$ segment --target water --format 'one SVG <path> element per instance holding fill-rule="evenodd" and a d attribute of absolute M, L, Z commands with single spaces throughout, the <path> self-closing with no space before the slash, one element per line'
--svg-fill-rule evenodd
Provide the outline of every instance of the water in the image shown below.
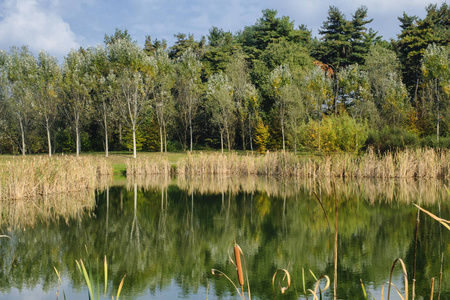
<path fill-rule="evenodd" d="M 377 299 L 381 299 L 381 286 L 389 280 L 390 267 L 396 258 L 404 259 L 411 284 L 413 273 L 417 209 L 413 206 L 413 202 L 446 219 L 450 219 L 449 197 L 442 181 L 389 181 L 337 182 L 287 181 L 264 178 L 216 178 L 167 179 L 160 178 L 131 181 L 125 186 L 112 186 L 104 191 L 74 195 L 74 199 L 63 198 L 1 203 L 1 233 L 12 237 L 0 239 L 1 270 L 0 277 L 0 299 L 55 299 L 58 291 L 60 300 L 64 291 L 67 299 L 88 299 L 88 290 L 75 261 L 82 259 L 95 278 L 99 278 L 101 299 L 110 299 L 115 296 L 121 280 L 126 275 L 120 299 L 239 299 L 236 290 L 226 278 L 213 276 L 210 269 L 221 270 L 237 283 L 236 271 L 228 256 L 232 254 L 230 246 L 235 240 L 244 251 L 252 299 L 273 299 L 272 277 L 278 268 L 290 271 L 291 285 L 284 296 L 279 293 L 279 288 L 287 285 L 280 275 L 274 280 L 278 299 L 303 299 L 302 268 L 305 275 L 306 289 L 314 289 L 314 276 L 328 275 L 332 285 L 325 293 L 324 299 L 333 299 L 335 216 L 335 194 L 338 201 L 338 254 L 337 291 L 338 299 L 364 299 L 360 279 Z M 450 268 L 446 260 L 450 253 L 450 232 L 430 217 L 421 214 L 417 243 L 416 278 L 416 294 L 429 299 L 431 278 L 436 277 L 436 291 L 438 286 L 442 252 L 444 257 L 441 299 L 450 299 L 450 286 L 446 277 Z M 402 274 L 398 265 L 394 274 L 394 282 L 400 290 L 405 291 Z M 104 297 L 103 260 L 106 255 L 108 263 L 108 291 Z M 63 275 L 59 285 L 54 266 Z"/>

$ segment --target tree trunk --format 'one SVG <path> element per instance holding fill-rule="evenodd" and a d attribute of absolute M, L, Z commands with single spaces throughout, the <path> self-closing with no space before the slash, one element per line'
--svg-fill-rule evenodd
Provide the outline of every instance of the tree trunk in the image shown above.
<path fill-rule="evenodd" d="M 251 124 L 251 119 L 249 116 L 249 136 L 250 148 L 253 153 L 252 135 Z"/>
<path fill-rule="evenodd" d="M 282 138 L 283 148 L 283 152 L 285 152 L 285 141 L 284 126 L 284 117 L 281 118 L 281 122 Z"/>
<path fill-rule="evenodd" d="M 190 135 L 190 150 L 192 153 L 193 149 L 193 138 L 192 127 L 192 123 L 191 114 L 189 115 L 189 119 Z"/>
<path fill-rule="evenodd" d="M 19 117 L 20 128 L 21 130 L 22 147 L 22 155 L 25 156 L 26 152 L 25 136 L 23 122 L 21 117 Z"/>
<path fill-rule="evenodd" d="M 77 158 L 79 156 L 81 147 L 80 146 L 80 138 L 79 125 L 78 118 L 76 118 L 75 126 L 76 140 L 76 154 Z"/>
<path fill-rule="evenodd" d="M 107 117 L 105 112 L 104 118 L 104 122 L 105 138 L 105 156 L 108 157 L 109 155 L 108 137 L 108 132 L 107 121 Z"/>
<path fill-rule="evenodd" d="M 134 124 L 132 125 L 133 141 L 133 157 L 135 160 L 137 156 L 136 153 L 136 125 Z"/>
<path fill-rule="evenodd" d="M 122 126 L 120 122 L 119 125 L 119 144 L 122 145 Z"/>
<path fill-rule="evenodd" d="M 160 152 L 163 153 L 163 130 L 161 125 L 159 126 L 160 132 Z"/>
<path fill-rule="evenodd" d="M 437 127 L 436 131 L 437 137 L 437 145 L 439 148 L 439 137 L 440 129 L 439 131 L 440 123 L 440 105 L 439 100 L 440 102 L 439 95 L 439 86 L 438 79 L 436 79 L 435 86 L 436 97 L 437 103 Z"/>
<path fill-rule="evenodd" d="M 52 155 L 52 151 L 51 140 L 50 130 L 49 121 L 47 117 L 46 118 L 46 129 L 47 133 L 48 145 L 49 157 L 53 156 Z"/>
<path fill-rule="evenodd" d="M 246 148 L 245 132 L 245 121 L 241 119 L 241 134 L 243 146 L 243 149 L 245 152 Z"/>
<path fill-rule="evenodd" d="M 230 153 L 231 149 L 231 146 L 229 132 L 228 126 L 226 130 L 227 136 L 227 140 L 228 150 Z"/>
<path fill-rule="evenodd" d="M 221 145 L 221 151 L 223 154 L 223 130 L 220 131 Z"/>

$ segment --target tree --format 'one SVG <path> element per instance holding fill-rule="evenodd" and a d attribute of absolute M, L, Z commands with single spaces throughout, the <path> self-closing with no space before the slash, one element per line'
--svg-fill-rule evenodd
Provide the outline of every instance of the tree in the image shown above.
<path fill-rule="evenodd" d="M 447 106 L 450 93 L 450 58 L 449 47 L 444 48 L 444 47 L 433 44 L 428 46 L 422 60 L 422 67 L 421 67 L 425 83 L 430 91 L 430 97 L 429 101 L 434 104 L 434 106 L 436 113 L 436 130 L 437 142 L 439 144 L 441 111 Z"/>
<path fill-rule="evenodd" d="M 146 55 L 144 51 L 136 44 L 127 40 L 120 39 L 108 45 L 108 52 L 111 63 L 116 66 L 116 72 L 114 77 L 110 77 L 114 82 L 114 90 L 115 105 L 118 112 L 130 128 L 132 133 L 133 151 L 133 158 L 137 157 L 136 133 L 146 114 L 150 113 L 150 94 L 153 87 L 156 64 L 155 59 Z"/>
<path fill-rule="evenodd" d="M 173 36 L 177 39 L 174 44 L 169 50 L 169 57 L 172 59 L 178 59 L 182 57 L 186 51 L 194 52 L 198 56 L 203 54 L 206 43 L 205 37 L 202 37 L 200 41 L 195 41 L 192 34 L 187 35 L 182 33 L 178 33 Z"/>
<path fill-rule="evenodd" d="M 258 59 L 259 57 L 268 46 L 273 43 L 278 43 L 282 41 L 291 41 L 295 43 L 299 43 L 305 45 L 309 44 L 311 37 L 311 32 L 304 27 L 306 26 L 301 26 L 297 29 L 294 29 L 294 22 L 290 20 L 288 16 L 277 17 L 277 11 L 275 10 L 266 9 L 262 11 L 263 16 L 257 21 L 255 25 L 245 27 L 243 31 L 238 34 L 237 39 L 242 45 L 245 53 L 252 59 Z"/>
<path fill-rule="evenodd" d="M 89 63 L 87 60 L 84 50 L 81 49 L 77 51 L 73 50 L 72 49 L 65 59 L 63 67 L 63 73 L 62 88 L 65 101 L 65 111 L 68 117 L 72 122 L 75 129 L 76 143 L 76 155 L 79 156 L 81 149 L 80 130 L 82 123 L 87 116 L 91 103 L 90 92 L 92 88 L 93 80 L 89 73 Z"/>
<path fill-rule="evenodd" d="M 407 115 L 410 109 L 406 87 L 402 81 L 400 71 L 400 63 L 394 51 L 385 48 L 377 45 L 371 47 L 363 68 L 365 70 L 373 98 L 373 102 L 378 110 L 378 115 L 382 116 L 385 124 L 390 124 L 396 127 L 404 125 L 407 119 Z M 371 115 L 372 122 L 370 124 L 380 129 L 382 124 L 376 124 L 376 113 L 368 110 Z"/>
<path fill-rule="evenodd" d="M 189 131 L 190 143 L 190 151 L 193 151 L 193 121 L 200 103 L 200 98 L 202 86 L 201 79 L 201 71 L 202 65 L 194 51 L 189 49 L 176 61 L 176 81 L 175 85 L 176 99 L 176 108 L 178 112 L 178 118 L 181 128 L 180 133 L 185 150 L 187 147 L 187 135 Z"/>
<path fill-rule="evenodd" d="M 322 69 L 320 64 L 318 64 L 309 72 L 305 75 L 303 83 L 304 85 L 302 90 L 303 90 L 307 117 L 311 118 L 311 119 L 315 117 L 319 124 L 320 125 L 325 104 L 332 94 L 332 84 L 330 76 L 328 75 L 326 71 Z M 321 141 L 320 132 L 319 130 L 318 143 L 318 147 L 319 153 L 321 150 Z"/>
<path fill-rule="evenodd" d="M 230 83 L 233 90 L 232 94 L 236 109 L 235 111 L 237 119 L 239 123 L 239 130 L 241 134 L 242 144 L 243 150 L 246 150 L 246 140 L 245 136 L 246 128 L 246 122 L 249 116 L 250 106 L 250 102 L 253 95 L 253 90 L 248 69 L 247 63 L 242 52 L 238 51 L 233 55 L 226 69 L 226 73 L 230 79 Z"/>
<path fill-rule="evenodd" d="M 25 155 L 26 151 L 26 144 L 25 139 L 31 116 L 33 107 L 36 106 L 33 104 L 34 96 L 33 98 L 36 77 L 37 65 L 34 57 L 26 46 L 19 49 L 15 47 L 11 48 L 11 53 L 8 60 L 8 68 L 7 68 L 9 84 L 8 101 L 13 114 L 16 116 L 19 126 L 21 135 L 22 155 Z"/>
<path fill-rule="evenodd" d="M 233 87 L 227 75 L 220 73 L 216 73 L 211 76 L 207 84 L 207 91 L 206 91 L 208 99 L 207 106 L 212 115 L 211 120 L 219 129 L 221 140 L 221 150 L 223 153 L 223 135 L 226 134 L 228 151 L 231 151 L 232 144 L 230 135 L 234 128 L 236 120 L 235 107 L 233 99 Z"/>
<path fill-rule="evenodd" d="M 275 96 L 276 102 L 275 102 L 277 110 L 278 115 L 280 122 L 282 134 L 282 139 L 283 151 L 285 151 L 285 125 L 287 109 L 287 102 L 292 100 L 293 89 L 296 89 L 292 84 L 292 76 L 289 69 L 289 65 L 280 65 L 271 72 L 270 76 L 269 81 L 271 85 Z"/>
<path fill-rule="evenodd" d="M 171 91 L 174 86 L 175 80 L 175 68 L 173 63 L 169 58 L 167 52 L 160 50 L 155 51 L 156 67 L 154 82 L 154 86 L 152 92 L 153 104 L 156 114 L 158 122 L 160 135 L 160 152 L 167 152 L 167 127 L 174 115 L 174 107 L 173 96 Z"/>
<path fill-rule="evenodd" d="M 42 116 L 47 135 L 48 153 L 50 158 L 52 154 L 51 131 L 53 124 L 57 117 L 60 103 L 59 92 L 62 75 L 60 67 L 58 66 L 57 59 L 49 55 L 48 53 L 41 51 L 38 56 L 37 66 L 36 87 L 36 100 L 39 114 Z"/>
<path fill-rule="evenodd" d="M 90 61 L 89 71 L 92 77 L 93 83 L 93 88 L 92 99 L 95 110 L 94 114 L 102 127 L 104 131 L 104 138 L 105 156 L 108 157 L 109 153 L 109 123 L 113 113 L 113 109 L 112 100 L 113 96 L 112 83 L 115 78 L 112 72 L 106 48 L 102 46 L 98 46 L 95 48 L 89 48 L 87 52 L 89 63 Z"/>

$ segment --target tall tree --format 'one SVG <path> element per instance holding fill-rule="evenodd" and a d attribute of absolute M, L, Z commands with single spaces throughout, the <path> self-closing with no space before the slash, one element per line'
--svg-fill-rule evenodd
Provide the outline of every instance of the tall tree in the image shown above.
<path fill-rule="evenodd" d="M 15 47 L 11 48 L 11 53 L 8 60 L 8 70 L 9 90 L 8 94 L 9 98 L 9 104 L 12 110 L 12 112 L 16 117 L 19 124 L 21 139 L 22 156 L 26 154 L 26 134 L 34 105 L 34 91 L 37 67 L 36 59 L 25 45 L 20 49 Z"/>
<path fill-rule="evenodd" d="M 65 103 L 64 108 L 67 115 L 74 127 L 76 139 L 76 155 L 79 156 L 81 149 L 81 140 L 80 136 L 81 132 L 81 127 L 89 112 L 91 101 L 90 92 L 92 88 L 93 81 L 89 73 L 89 63 L 87 60 L 84 49 L 77 50 L 71 50 L 67 57 L 65 59 L 63 67 L 63 75 L 62 86 Z"/>
<path fill-rule="evenodd" d="M 185 151 L 187 147 L 188 133 L 190 138 L 189 147 L 191 152 L 193 149 L 193 122 L 200 104 L 200 98 L 202 90 L 201 73 L 202 65 L 196 53 L 193 50 L 189 49 L 176 61 L 176 81 L 175 85 L 176 99 L 176 107 L 178 111 L 178 119 L 181 127 L 181 131 L 180 133 Z"/>
<path fill-rule="evenodd" d="M 146 115 L 150 112 L 150 93 L 153 87 L 155 70 L 156 66 L 155 59 L 146 55 L 144 51 L 135 43 L 125 39 L 120 39 L 108 45 L 108 53 L 110 61 L 115 67 L 115 71 L 114 94 L 117 110 L 132 132 L 133 154 L 133 158 L 137 158 L 136 132 L 144 120 Z"/>
<path fill-rule="evenodd" d="M 113 96 L 112 85 L 114 78 L 108 58 L 108 54 L 106 48 L 100 45 L 94 48 L 89 48 L 87 52 L 89 64 L 89 72 L 93 81 L 93 86 L 92 97 L 94 109 L 94 116 L 103 129 L 104 133 L 104 142 L 105 156 L 109 157 L 109 134 L 110 120 L 113 116 L 113 109 L 112 100 Z"/>
<path fill-rule="evenodd" d="M 450 56 L 449 47 L 444 47 L 433 44 L 427 48 L 422 60 L 422 71 L 425 83 L 430 91 L 430 97 L 429 101 L 432 103 L 436 113 L 436 129 L 437 143 L 439 143 L 441 118 L 443 110 L 447 108 L 449 104 L 450 88 Z"/>
<path fill-rule="evenodd" d="M 49 158 L 52 154 L 51 131 L 53 124 L 57 117 L 60 103 L 59 92 L 62 74 L 56 58 L 49 55 L 48 53 L 41 51 L 38 56 L 37 66 L 36 87 L 36 100 L 39 114 L 42 116 L 47 135 L 48 150 Z"/>
<path fill-rule="evenodd" d="M 247 130 L 246 122 L 249 116 L 250 105 L 252 89 L 248 66 L 243 53 L 239 51 L 232 56 L 231 60 L 226 69 L 226 73 L 230 79 L 230 82 L 233 89 L 233 98 L 235 103 L 237 118 L 239 125 L 239 130 L 241 134 L 242 144 L 243 150 L 246 150 L 246 141 L 245 134 Z"/>
<path fill-rule="evenodd" d="M 288 105 L 288 101 L 292 99 L 292 90 L 296 88 L 292 84 L 292 76 L 289 69 L 289 65 L 281 65 L 276 68 L 271 72 L 269 81 L 271 84 L 274 95 L 275 95 L 277 112 L 279 117 L 282 134 L 282 139 L 283 151 L 285 151 L 285 126 L 286 116 Z"/>
<path fill-rule="evenodd" d="M 206 92 L 208 97 L 207 106 L 212 116 L 211 120 L 219 129 L 221 140 L 221 150 L 223 153 L 223 137 L 226 133 L 228 151 L 231 151 L 232 143 L 231 139 L 234 126 L 236 122 L 235 105 L 233 99 L 233 87 L 227 75 L 220 73 L 216 73 L 210 77 L 207 83 L 207 88 Z"/>
<path fill-rule="evenodd" d="M 155 71 L 154 86 L 152 92 L 153 104 L 156 114 L 158 122 L 160 135 L 160 152 L 167 152 L 167 127 L 174 115 L 174 105 L 172 91 L 175 81 L 175 68 L 173 62 L 169 58 L 167 52 L 163 51 L 160 49 L 155 52 L 156 66 Z"/>

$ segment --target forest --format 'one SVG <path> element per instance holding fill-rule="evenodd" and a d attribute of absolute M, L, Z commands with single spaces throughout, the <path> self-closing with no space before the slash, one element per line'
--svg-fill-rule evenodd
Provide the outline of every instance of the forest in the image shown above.
<path fill-rule="evenodd" d="M 405 14 L 398 17 L 401 32 L 395 40 L 386 41 L 371 28 L 367 7 L 361 6 L 348 19 L 337 7 L 331 6 L 317 38 L 304 24 L 296 28 L 288 16 L 278 16 L 276 10 L 266 9 L 254 24 L 234 33 L 212 26 L 207 37 L 196 39 L 190 34 L 178 33 L 174 44 L 168 48 L 166 40 L 147 36 L 143 47 L 138 45 L 126 30 L 117 29 L 112 35 L 105 35 L 104 44 L 70 51 L 61 62 L 42 50 L 36 57 L 25 45 L 0 52 L 0 154 L 69 153 L 112 151 L 131 151 L 136 158 L 136 151 L 251 150 L 262 152 L 277 150 L 312 153 L 359 152 L 371 148 L 377 151 L 419 147 L 450 148 L 450 46 L 450 9 L 447 3 L 427 5 L 425 19 Z"/>

